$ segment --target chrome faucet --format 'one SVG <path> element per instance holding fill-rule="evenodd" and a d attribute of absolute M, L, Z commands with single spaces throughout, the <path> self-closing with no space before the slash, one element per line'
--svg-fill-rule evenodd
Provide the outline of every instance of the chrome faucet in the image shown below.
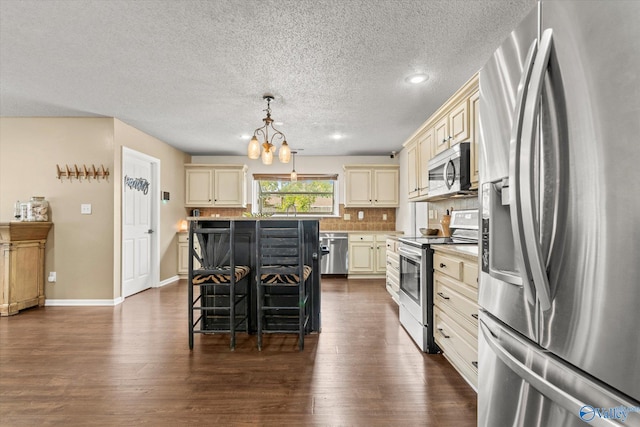
<path fill-rule="evenodd" d="M 292 204 L 288 206 L 286 212 L 287 218 L 289 215 L 289 211 L 293 206 L 294 217 L 297 217 L 297 209 L 295 205 L 296 204 Z"/>

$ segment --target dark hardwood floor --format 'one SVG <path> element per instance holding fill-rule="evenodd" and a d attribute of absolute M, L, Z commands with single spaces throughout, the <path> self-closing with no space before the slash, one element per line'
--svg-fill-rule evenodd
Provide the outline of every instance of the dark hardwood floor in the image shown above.
<path fill-rule="evenodd" d="M 25 310 L 18 315 L 0 318 L 0 426 L 64 425 L 69 426 L 104 425 L 196 425 L 447 426 L 476 426 L 476 394 L 441 355 L 425 355 L 417 349 L 398 321 L 398 308 L 386 292 L 383 280 L 350 280 L 322 279 L 322 333 L 307 336 L 304 352 L 298 352 L 296 336 L 266 335 L 264 351 L 258 353 L 255 336 L 239 334 L 236 351 L 231 352 L 227 335 L 196 336 L 194 351 L 188 349 L 186 281 L 135 294 L 118 307 L 48 307 Z"/>

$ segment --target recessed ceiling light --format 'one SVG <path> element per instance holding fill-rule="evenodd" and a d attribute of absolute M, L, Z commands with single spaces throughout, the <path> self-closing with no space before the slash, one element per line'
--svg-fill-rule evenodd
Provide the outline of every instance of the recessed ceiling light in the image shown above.
<path fill-rule="evenodd" d="M 424 74 L 415 74 L 406 78 L 406 82 L 413 84 L 419 84 L 424 82 L 428 80 L 428 75 Z"/>
<path fill-rule="evenodd" d="M 280 121 L 276 121 L 275 123 L 274 121 L 274 125 L 281 126 L 284 124 L 284 123 Z"/>
<path fill-rule="evenodd" d="M 343 135 L 336 133 L 332 135 L 331 134 L 331 138 L 335 140 L 338 140 L 343 138 Z"/>
<path fill-rule="evenodd" d="M 239 137 L 243 140 L 249 140 L 251 137 L 252 136 L 245 134 L 243 134 Z"/>

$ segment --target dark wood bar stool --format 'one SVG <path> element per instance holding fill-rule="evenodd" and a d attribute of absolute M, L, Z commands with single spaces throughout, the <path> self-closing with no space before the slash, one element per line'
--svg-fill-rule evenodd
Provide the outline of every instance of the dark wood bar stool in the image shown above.
<path fill-rule="evenodd" d="M 189 319 L 189 348 L 193 348 L 194 334 L 230 333 L 230 349 L 235 349 L 236 331 L 243 326 L 245 331 L 249 333 L 250 313 L 250 267 L 236 264 L 236 240 L 235 223 L 231 221 L 218 223 L 220 227 L 208 228 L 199 227 L 197 221 L 192 221 L 190 227 L 190 243 L 188 309 Z"/>
<path fill-rule="evenodd" d="M 258 349 L 262 350 L 262 343 L 263 333 L 297 333 L 299 337 L 299 351 L 304 349 L 304 336 L 307 331 L 310 317 L 308 306 L 309 296 L 307 280 L 311 273 L 311 267 L 304 264 L 305 247 L 303 227 L 302 221 L 283 221 L 270 220 L 256 222 L 256 265 L 257 309 L 257 341 Z"/>

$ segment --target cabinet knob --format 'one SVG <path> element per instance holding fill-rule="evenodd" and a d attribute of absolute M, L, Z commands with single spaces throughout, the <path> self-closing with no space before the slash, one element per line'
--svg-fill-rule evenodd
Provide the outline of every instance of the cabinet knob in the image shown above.
<path fill-rule="evenodd" d="M 439 267 L 442 268 L 447 268 L 446 264 L 442 263 L 440 263 Z"/>

